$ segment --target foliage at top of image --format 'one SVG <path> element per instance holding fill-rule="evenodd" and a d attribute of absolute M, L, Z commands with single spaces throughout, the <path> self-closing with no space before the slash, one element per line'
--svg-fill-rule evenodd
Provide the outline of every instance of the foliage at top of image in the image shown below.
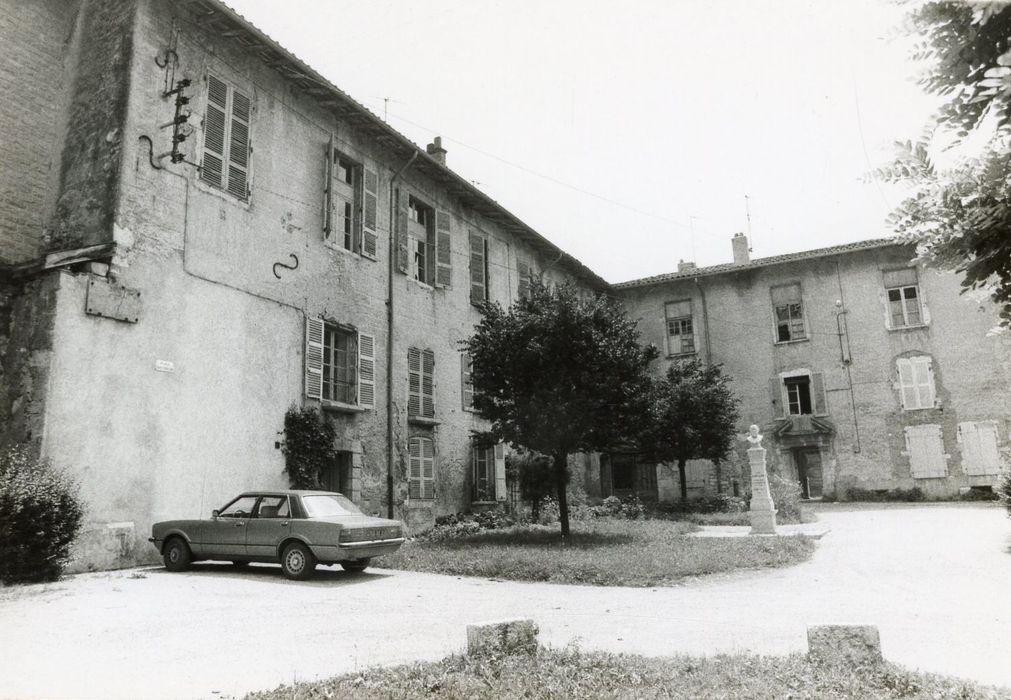
<path fill-rule="evenodd" d="M 913 6 L 907 17 L 907 31 L 918 38 L 913 58 L 926 64 L 926 73 L 919 82 L 926 92 L 945 99 L 921 140 L 898 142 L 894 162 L 874 172 L 882 181 L 911 183 L 915 191 L 894 210 L 888 220 L 901 239 L 916 244 L 919 259 L 941 267 L 964 273 L 963 289 L 985 289 L 1001 310 L 1001 326 L 1011 326 L 1011 219 L 1011 53 L 1011 5 L 1000 3 L 929 2 Z M 965 157 L 949 169 L 938 169 L 930 155 L 934 150 L 963 145 L 969 135 L 978 136 L 985 144 L 975 156 Z"/>
<path fill-rule="evenodd" d="M 282 451 L 285 457 L 285 470 L 288 474 L 292 489 L 317 489 L 321 487 L 320 476 L 324 468 L 336 459 L 334 426 L 323 419 L 315 408 L 307 407 L 301 408 L 293 406 L 286 411 L 284 422 L 284 440 Z"/>
<path fill-rule="evenodd" d="M 54 469 L 48 461 L 35 458 L 27 447 L 15 445 L 0 455 L 0 581 L 6 584 L 57 580 L 70 558 L 70 548 L 81 528 L 84 510 L 77 494 L 77 485 L 64 473 Z"/>

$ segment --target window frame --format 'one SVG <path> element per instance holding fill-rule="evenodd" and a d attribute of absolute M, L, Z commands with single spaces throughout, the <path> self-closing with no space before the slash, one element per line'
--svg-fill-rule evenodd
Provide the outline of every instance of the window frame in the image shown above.
<path fill-rule="evenodd" d="M 331 248 L 367 257 L 363 250 L 365 231 L 364 219 L 365 181 L 366 177 L 364 164 L 358 160 L 335 148 L 332 140 L 328 149 L 327 176 L 327 196 L 324 226 L 324 243 Z M 339 212 L 338 201 L 343 202 L 350 210 L 350 231 L 340 224 L 348 218 Z M 350 172 L 352 180 L 349 184 L 337 176 L 342 163 L 346 170 Z M 351 197 L 349 201 L 337 188 L 344 188 L 349 185 Z"/>
<path fill-rule="evenodd" d="M 811 338 L 807 328 L 803 300 L 803 290 L 800 281 L 770 286 L 770 296 L 773 319 L 774 344 L 783 344 L 806 341 Z M 796 301 L 791 298 L 783 300 L 783 303 L 777 303 L 777 290 L 788 290 L 796 288 Z M 785 321 L 780 321 L 780 309 L 786 310 L 787 317 Z M 789 338 L 782 338 L 780 331 L 784 326 L 789 334 Z M 794 307 L 796 307 L 796 317 L 794 313 Z"/>
<path fill-rule="evenodd" d="M 691 299 L 688 298 L 665 302 L 664 307 L 664 317 L 665 339 L 668 357 L 682 357 L 697 354 L 698 350 L 695 337 L 694 310 Z M 676 310 L 683 305 L 687 305 L 687 315 L 683 314 L 675 316 L 670 315 L 672 310 Z M 671 333 L 671 323 L 677 323 L 680 331 L 677 335 Z M 675 335 L 679 338 L 680 348 L 677 352 L 673 346 Z M 691 349 L 685 349 L 686 335 Z M 686 322 L 689 333 L 685 334 L 685 326 Z"/>
<path fill-rule="evenodd" d="M 920 288 L 918 270 L 914 267 L 887 269 L 882 271 L 882 281 L 886 313 L 886 325 L 891 330 L 901 330 L 915 328 L 921 328 L 927 325 L 922 293 Z M 909 305 L 910 299 L 907 293 L 911 289 L 913 293 L 912 301 L 915 301 L 917 321 L 910 321 Z M 898 276 L 902 273 L 909 273 L 905 276 L 912 278 L 912 283 L 909 279 L 901 281 L 889 283 L 889 276 Z M 901 314 L 902 322 L 896 323 L 893 305 L 898 301 Z M 893 291 L 899 294 L 899 299 L 895 300 L 891 299 Z"/>
<path fill-rule="evenodd" d="M 308 399 L 318 400 L 324 409 L 353 412 L 369 410 L 375 408 L 375 337 L 347 324 L 343 324 L 321 317 L 310 317 L 305 318 L 304 375 L 304 396 Z M 344 369 L 354 363 L 354 402 L 348 402 L 324 396 L 324 379 L 326 372 L 324 365 L 328 362 L 332 368 L 336 366 L 333 362 L 334 352 L 325 357 L 328 329 L 336 333 L 348 334 L 353 338 L 355 353 L 346 357 Z M 336 381 L 330 380 L 331 386 Z M 350 380 L 342 383 L 350 384 Z"/>

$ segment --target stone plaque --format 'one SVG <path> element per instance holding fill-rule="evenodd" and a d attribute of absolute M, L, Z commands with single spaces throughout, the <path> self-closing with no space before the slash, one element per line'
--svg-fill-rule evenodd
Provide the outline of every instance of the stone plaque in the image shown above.
<path fill-rule="evenodd" d="M 86 314 L 132 323 L 138 322 L 141 310 L 140 292 L 116 284 L 106 279 L 92 277 L 89 281 L 86 303 Z"/>

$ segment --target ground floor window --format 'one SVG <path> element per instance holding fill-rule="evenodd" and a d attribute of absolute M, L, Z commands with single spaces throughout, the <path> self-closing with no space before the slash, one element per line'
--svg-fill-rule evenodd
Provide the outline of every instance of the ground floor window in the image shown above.
<path fill-rule="evenodd" d="M 413 500 L 433 500 L 435 496 L 434 443 L 431 437 L 411 437 L 408 444 L 409 460 L 409 471 L 408 475 L 409 497 Z"/>

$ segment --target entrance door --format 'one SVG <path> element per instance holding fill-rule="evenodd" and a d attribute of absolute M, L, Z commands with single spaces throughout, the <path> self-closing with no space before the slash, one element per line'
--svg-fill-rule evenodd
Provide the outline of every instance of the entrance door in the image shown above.
<path fill-rule="evenodd" d="M 822 496 L 823 485 L 821 453 L 818 449 L 807 448 L 795 450 L 795 460 L 803 498 L 818 498 Z"/>

